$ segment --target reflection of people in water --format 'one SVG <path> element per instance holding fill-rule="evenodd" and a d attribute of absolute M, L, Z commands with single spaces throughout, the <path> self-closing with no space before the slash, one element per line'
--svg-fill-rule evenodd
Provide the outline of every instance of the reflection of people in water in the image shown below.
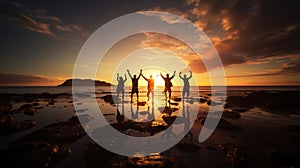
<path fill-rule="evenodd" d="M 117 104 L 117 112 L 116 119 L 118 123 L 122 123 L 123 122 L 125 117 L 124 116 L 124 102 L 122 102 L 122 115 L 120 112 L 118 108 L 119 106 L 119 104 Z"/>
<path fill-rule="evenodd" d="M 165 89 L 164 90 L 165 96 L 167 99 L 167 92 L 169 92 L 169 100 L 170 102 L 171 94 L 171 88 L 173 85 L 171 81 L 171 79 L 173 79 L 175 75 L 176 71 L 174 71 L 174 73 L 172 77 L 169 77 L 169 73 L 168 75 L 167 73 L 165 78 L 160 72 L 161 77 L 164 79 L 165 83 Z"/>
<path fill-rule="evenodd" d="M 148 114 L 148 121 L 153 121 L 155 119 L 154 108 L 154 103 L 152 100 L 152 105 L 151 114 L 150 112 L 150 108 L 149 104 L 147 109 L 149 110 L 147 110 Z"/>
<path fill-rule="evenodd" d="M 137 119 L 138 119 L 139 107 L 137 104 L 136 110 L 135 114 L 133 111 L 133 107 L 131 102 L 131 119 L 134 119 L 132 120 Z"/>
<path fill-rule="evenodd" d="M 188 78 L 186 74 L 183 75 L 183 77 L 181 76 L 182 72 L 179 73 L 179 77 L 184 81 L 184 84 L 182 94 L 182 98 L 184 99 L 185 94 L 187 98 L 188 99 L 190 95 L 190 88 L 189 79 L 193 78 L 192 77 L 192 73 L 193 72 L 189 71 L 190 72 L 190 76 Z"/>
<path fill-rule="evenodd" d="M 191 140 L 193 139 L 193 135 L 190 131 L 190 116 L 189 107 L 187 103 L 186 112 L 185 109 L 185 104 L 183 100 L 182 105 L 183 107 L 182 116 L 184 120 L 183 119 L 184 125 L 184 133 L 186 133 L 186 136 L 189 135 L 191 136 Z"/>
<path fill-rule="evenodd" d="M 125 79 L 124 79 L 121 77 L 119 77 L 119 72 L 117 75 L 118 86 L 117 84 L 117 100 L 119 100 L 119 95 L 121 92 L 122 96 L 122 101 L 124 101 L 124 83 L 125 83 L 127 79 L 126 74 L 125 75 Z"/>
<path fill-rule="evenodd" d="M 127 69 L 128 74 L 132 81 L 132 85 L 131 98 L 131 102 L 133 102 L 132 99 L 134 93 L 136 93 L 137 97 L 137 103 L 139 98 L 138 91 L 138 81 L 142 73 L 142 70 L 140 70 L 140 73 L 138 77 L 137 78 L 135 74 L 133 77 L 132 77 L 129 70 Z"/>
<path fill-rule="evenodd" d="M 154 97 L 154 79 L 153 79 L 151 74 L 149 79 L 147 79 L 142 73 L 142 77 L 148 82 L 148 87 L 147 96 L 149 101 L 149 96 L 151 92 L 152 95 L 152 101 Z"/>

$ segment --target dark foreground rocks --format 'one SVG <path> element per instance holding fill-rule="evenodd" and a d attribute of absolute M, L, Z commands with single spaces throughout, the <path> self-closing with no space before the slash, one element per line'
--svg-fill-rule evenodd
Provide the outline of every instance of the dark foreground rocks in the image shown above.
<path fill-rule="evenodd" d="M 40 130 L 27 135 L 19 139 L 14 142 L 7 148 L 1 151 L 0 152 L 0 156 L 4 163 L 1 163 L 5 165 L 9 165 L 12 167 L 22 167 L 26 164 L 26 167 L 47 167 L 67 157 L 71 154 L 71 149 L 66 145 L 75 141 L 85 135 L 85 133 L 79 122 L 78 118 L 74 116 L 67 121 L 56 123 L 45 127 Z"/>
<path fill-rule="evenodd" d="M 218 122 L 217 128 L 223 129 L 223 130 L 231 132 L 241 132 L 243 130 L 242 127 L 235 125 L 222 118 L 218 121 L 220 122 L 216 121 L 219 119 L 213 118 L 203 118 L 201 119 L 201 123 L 203 126 L 206 120 L 210 123 L 214 123 Z M 211 129 L 213 128 L 212 125 L 208 124 L 207 127 L 207 128 Z"/>
<path fill-rule="evenodd" d="M 171 158 L 157 154 L 145 157 L 130 157 L 120 156 L 104 149 L 95 143 L 90 143 L 87 150 L 85 154 L 86 163 L 86 167 L 90 168 L 91 167 L 103 167 L 124 168 L 176 168 L 182 167 L 177 161 Z"/>
<path fill-rule="evenodd" d="M 226 107 L 230 108 L 234 111 L 240 112 L 244 112 L 254 107 L 259 107 L 269 112 L 280 114 L 299 114 L 300 108 L 300 101 L 299 97 L 300 95 L 300 91 L 285 91 L 273 92 L 261 91 L 257 91 L 249 94 L 245 96 L 229 96 L 226 101 L 227 101 Z"/>

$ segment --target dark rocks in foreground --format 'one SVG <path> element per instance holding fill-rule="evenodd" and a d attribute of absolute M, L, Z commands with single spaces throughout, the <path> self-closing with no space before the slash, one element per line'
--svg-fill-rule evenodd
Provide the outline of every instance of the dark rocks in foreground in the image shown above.
<path fill-rule="evenodd" d="M 218 123 L 217 128 L 223 129 L 223 130 L 231 132 L 240 132 L 242 131 L 242 127 L 235 125 L 222 118 L 221 118 Z M 206 120 L 207 120 L 211 123 L 213 123 L 217 122 L 217 119 L 215 118 L 202 118 L 201 123 L 203 126 Z M 211 125 L 208 124 L 207 128 L 210 129 L 212 129 Z"/>
<path fill-rule="evenodd" d="M 129 157 L 125 158 L 121 161 L 114 163 L 112 163 L 112 167 L 117 168 L 129 168 L 127 167 L 134 168 L 178 168 L 182 167 L 178 162 L 171 158 L 164 156 L 163 156 L 159 154 L 155 154 L 157 155 L 153 155 L 145 157 Z"/>
<path fill-rule="evenodd" d="M 246 111 L 256 106 L 262 108 L 267 111 L 279 114 L 299 114 L 300 108 L 300 98 L 299 100 L 300 92 L 298 91 L 287 91 L 271 92 L 261 91 L 257 91 L 249 94 L 245 96 L 229 96 L 226 101 L 227 101 L 226 107 L 231 108 L 232 108 L 233 111 L 242 112 Z"/>
<path fill-rule="evenodd" d="M 4 136 L 8 135 L 29 129 L 35 126 L 36 124 L 36 122 L 35 121 L 25 120 L 27 121 L 15 122 L 9 122 L 1 123 L 0 126 L 1 133 L 0 136 Z"/>
<path fill-rule="evenodd" d="M 9 165 L 12 167 L 22 167 L 25 165 L 28 167 L 47 167 L 52 164 L 67 157 L 71 154 L 71 148 L 66 146 L 68 144 L 75 141 L 80 138 L 86 134 L 79 122 L 78 118 L 75 116 L 66 121 L 55 123 L 45 127 L 40 130 L 24 136 L 12 143 L 9 148 L 5 149 L 0 152 L 0 156 L 4 163 L 1 164 Z"/>

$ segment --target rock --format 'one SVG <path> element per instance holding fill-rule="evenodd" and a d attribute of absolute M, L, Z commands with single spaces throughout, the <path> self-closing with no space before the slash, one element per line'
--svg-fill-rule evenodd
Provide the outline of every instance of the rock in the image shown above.
<path fill-rule="evenodd" d="M 201 149 L 200 147 L 192 143 L 180 143 L 175 146 L 181 151 L 188 153 L 195 153 L 200 149 Z"/>
<path fill-rule="evenodd" d="M 175 116 L 169 116 L 165 115 L 162 117 L 163 119 L 167 124 L 169 126 L 173 124 L 177 117 Z"/>
<path fill-rule="evenodd" d="M 299 155 L 299 151 L 291 150 L 293 151 L 278 151 L 274 150 L 269 152 L 268 153 L 266 157 L 270 159 L 273 165 L 273 167 L 298 167 L 300 164 Z"/>
<path fill-rule="evenodd" d="M 31 104 L 25 104 L 20 107 L 20 108 L 24 113 L 25 114 L 29 115 L 33 115 L 37 114 L 37 110 L 36 112 L 35 109 L 33 105 Z"/>
<path fill-rule="evenodd" d="M 218 146 L 220 150 L 224 153 L 225 157 L 226 160 L 229 165 L 229 167 L 241 167 L 250 166 L 245 163 L 245 156 L 244 152 L 236 145 L 231 143 L 226 143 L 228 144 L 221 144 Z"/>
<path fill-rule="evenodd" d="M 109 165 L 112 167 L 114 167 L 112 163 L 109 162 L 114 158 L 118 156 L 117 154 L 110 152 L 110 151 L 103 148 L 96 143 L 94 142 L 91 143 L 88 143 L 87 147 L 88 145 L 86 152 L 85 150 L 84 156 L 86 160 L 86 167 L 99 167 L 99 165 Z"/>
<path fill-rule="evenodd" d="M 238 113 L 246 112 L 250 110 L 250 108 L 246 108 L 234 107 L 236 108 L 231 108 L 232 112 L 240 112 Z"/>
<path fill-rule="evenodd" d="M 32 128 L 33 127 L 37 124 L 36 123 L 35 121 L 25 120 L 27 121 L 17 122 L 8 122 L 0 124 L 1 135 L 0 136 L 10 135 L 11 134 L 15 133 Z"/>
<path fill-rule="evenodd" d="M 35 106 L 39 106 L 39 103 L 34 103 L 31 105 Z"/>
<path fill-rule="evenodd" d="M 30 141 L 42 141 L 46 142 L 50 144 L 67 144 L 73 142 L 86 134 L 81 125 L 76 115 L 72 117 L 68 121 L 64 121 L 56 123 L 46 126 L 40 130 L 24 136 L 13 143 L 17 144 Z"/>
<path fill-rule="evenodd" d="M 179 104 L 180 103 L 173 102 L 169 102 L 170 105 L 173 105 L 178 106 Z"/>
<path fill-rule="evenodd" d="M 80 118 L 80 122 L 83 124 L 87 123 L 88 122 L 93 119 L 95 119 L 93 117 L 88 114 L 85 114 L 77 116 Z"/>
<path fill-rule="evenodd" d="M 1 115 L 0 118 L 0 124 L 3 123 L 9 122 L 13 121 L 14 117 L 11 115 Z"/>
<path fill-rule="evenodd" d="M 145 106 L 146 104 L 146 102 L 137 102 L 137 105 L 140 106 Z"/>
<path fill-rule="evenodd" d="M 54 101 L 50 101 L 49 100 L 48 105 L 54 105 L 56 103 Z"/>
<path fill-rule="evenodd" d="M 173 100 L 177 102 L 181 102 L 182 98 L 178 97 L 174 97 Z"/>
<path fill-rule="evenodd" d="M 131 157 L 125 158 L 121 161 L 113 163 L 112 162 L 112 167 L 121 168 L 128 168 L 126 167 L 135 168 L 176 168 L 182 167 L 178 162 L 171 158 L 164 156 L 159 155 L 161 154 L 155 154 L 157 155 L 152 155 L 144 157 Z"/>
<path fill-rule="evenodd" d="M 176 108 L 172 108 L 167 106 L 164 107 L 159 107 L 158 109 L 161 113 L 165 113 L 170 115 L 170 113 L 171 115 L 173 111 L 174 112 L 180 109 Z"/>
<path fill-rule="evenodd" d="M 231 132 L 241 132 L 242 130 L 242 128 L 236 125 L 232 124 L 224 119 L 222 118 L 221 118 L 217 126 L 217 128 L 223 129 L 223 130 Z M 202 118 L 201 123 L 203 126 L 204 124 L 204 123 L 207 119 L 210 123 L 214 122 L 217 122 L 217 119 L 215 118 Z M 212 129 L 212 127 L 208 124 L 207 128 Z"/>
<path fill-rule="evenodd" d="M 114 102 L 118 99 L 116 98 L 118 97 L 110 95 L 106 95 L 102 97 L 99 97 L 104 100 L 106 102 L 111 104 L 112 105 L 116 103 Z"/>
<path fill-rule="evenodd" d="M 227 105 L 229 108 L 232 107 L 242 107 L 253 108 L 253 104 L 252 104 L 248 101 L 247 100 L 244 96 L 229 96 L 228 98 L 227 96 L 226 102 L 227 100 Z"/>
<path fill-rule="evenodd" d="M 207 99 L 203 97 L 200 97 L 199 101 L 200 103 L 204 103 L 207 102 Z"/>
<path fill-rule="evenodd" d="M 237 112 L 229 111 L 224 111 L 222 115 L 224 117 L 234 119 L 238 119 L 242 116 Z"/>
<path fill-rule="evenodd" d="M 4 150 L 0 152 L 0 157 L 5 160 L 2 160 L 2 164 L 9 165 L 12 167 L 22 167 L 25 165 L 29 167 L 48 167 L 57 162 L 61 160 L 70 155 L 71 151 L 72 150 L 68 147 L 63 146 L 59 145 L 52 145 L 46 142 L 42 142 L 31 141 L 18 144 L 14 145 L 9 148 Z M 14 159 L 18 158 L 18 160 L 17 161 Z"/>
<path fill-rule="evenodd" d="M 51 94 L 50 96 L 50 93 L 46 92 L 42 92 L 44 93 L 41 93 L 41 97 L 44 98 L 50 98 Z"/>
<path fill-rule="evenodd" d="M 210 100 L 208 100 L 207 103 L 209 106 L 214 106 L 223 104 L 221 102 L 217 102 Z"/>

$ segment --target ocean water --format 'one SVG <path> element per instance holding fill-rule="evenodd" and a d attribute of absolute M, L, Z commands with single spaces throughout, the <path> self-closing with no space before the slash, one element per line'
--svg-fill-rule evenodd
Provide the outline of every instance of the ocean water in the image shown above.
<path fill-rule="evenodd" d="M 54 86 L 48 87 L 12 87 L 13 86 L 6 87 L 2 87 L 4 86 L 0 87 L 0 93 L 15 93 L 19 94 L 30 93 L 36 93 L 40 94 L 44 92 L 47 92 L 52 94 L 67 93 L 71 94 L 72 92 L 72 87 L 58 87 Z M 300 90 L 300 86 L 227 86 L 227 92 L 246 92 L 261 91 L 259 90 L 266 91 L 293 91 Z M 191 92 L 210 92 L 212 87 L 208 86 L 198 86 L 200 87 L 191 86 L 190 89 Z M 95 93 L 111 92 L 115 90 L 115 87 L 99 86 L 98 85 L 95 89 Z M 178 86 L 176 86 L 172 88 L 172 92 L 181 92 L 182 87 Z M 138 90 L 142 93 L 145 93 L 148 87 L 144 86 L 140 86 Z M 160 92 L 164 91 L 162 86 L 158 86 L 157 88 L 156 86 L 156 92 Z M 131 87 L 127 86 L 126 88 L 125 86 L 125 92 L 129 92 Z M 82 86 L 83 90 L 87 86 Z M 215 89 L 219 89 L 216 85 Z"/>

